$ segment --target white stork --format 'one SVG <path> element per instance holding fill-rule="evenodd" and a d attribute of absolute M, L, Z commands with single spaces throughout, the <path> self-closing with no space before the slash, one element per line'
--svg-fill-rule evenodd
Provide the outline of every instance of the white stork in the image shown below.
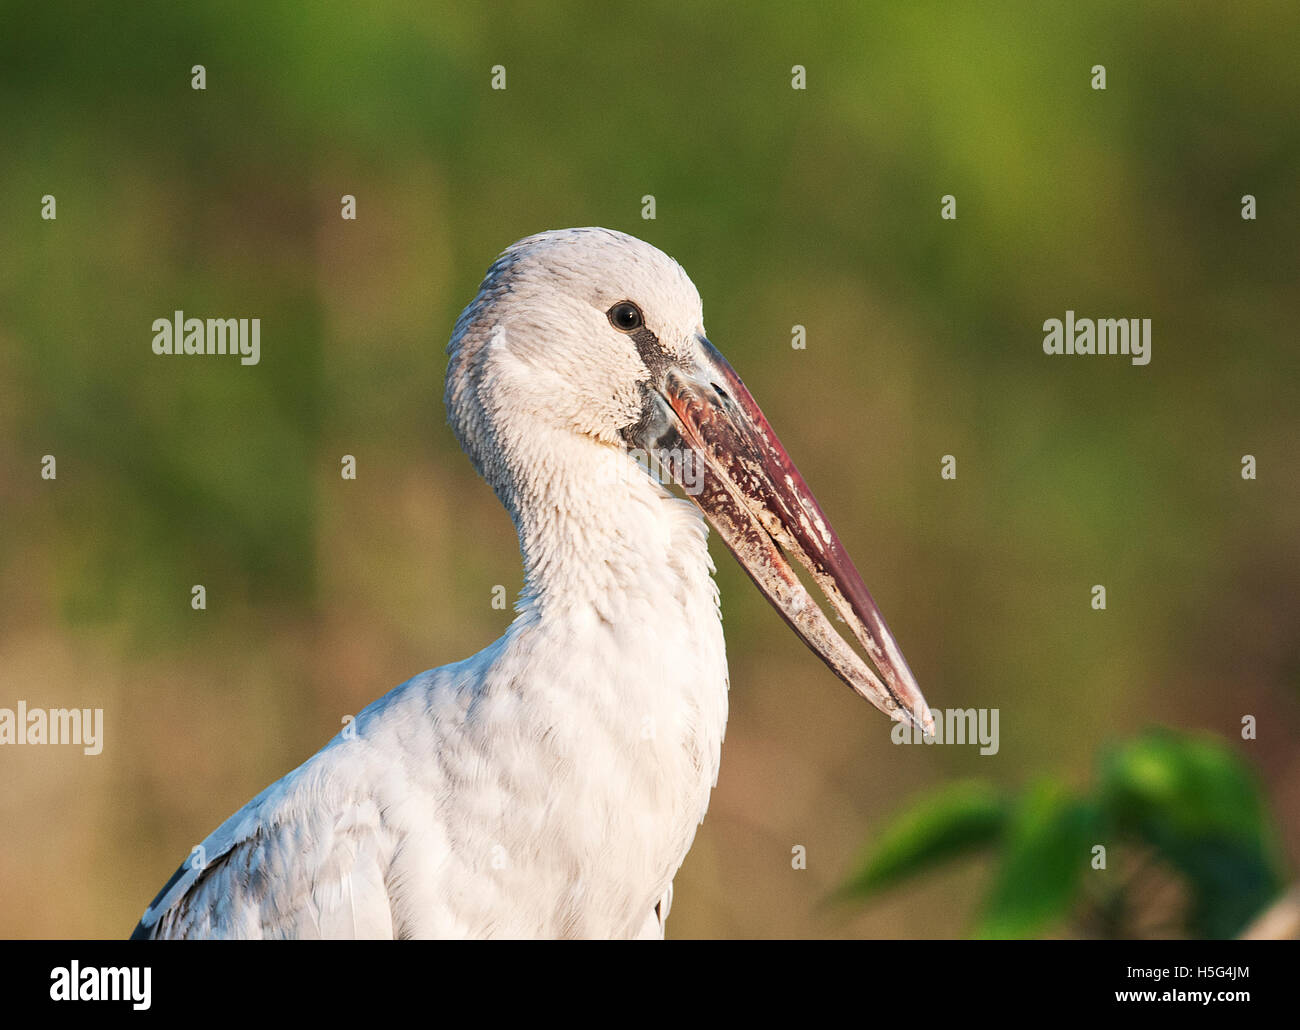
<path fill-rule="evenodd" d="M 517 528 L 526 576 L 516 618 L 500 640 L 466 660 L 417 675 L 361 711 L 354 726 L 229 818 L 175 874 L 146 911 L 132 936 L 150 938 L 662 937 L 674 879 L 702 819 L 717 776 L 728 705 L 728 678 L 718 600 L 702 512 L 788 624 L 855 691 L 892 717 L 934 731 L 931 714 L 896 643 L 830 524 L 742 381 L 705 336 L 699 293 L 679 264 L 641 240 L 604 228 L 543 232 L 512 245 L 496 260 L 451 335 L 445 401 L 457 439 L 509 512 Z M 781 553 L 801 562 L 880 671 L 879 677 L 834 629 Z M 690 501 L 679 499 L 664 484 L 670 476 Z"/>

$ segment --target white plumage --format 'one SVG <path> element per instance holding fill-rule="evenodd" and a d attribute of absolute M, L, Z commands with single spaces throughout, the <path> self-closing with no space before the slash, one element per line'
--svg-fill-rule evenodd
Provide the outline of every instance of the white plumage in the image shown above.
<path fill-rule="evenodd" d="M 470 659 L 420 674 L 364 709 L 349 732 L 259 795 L 216 830 L 148 908 L 135 934 L 146 937 L 661 937 L 673 878 L 687 853 L 716 781 L 727 710 L 728 679 L 717 597 L 700 506 L 676 497 L 635 461 L 636 442 L 656 446 L 671 391 L 655 384 L 712 365 L 697 292 L 679 265 L 639 239 L 597 228 L 541 234 L 516 243 L 499 258 L 453 330 L 446 393 L 450 421 L 463 447 L 506 506 L 519 532 L 526 581 L 517 617 L 501 639 Z M 729 539 L 766 592 L 764 555 L 749 558 Z M 620 326 L 630 301 L 644 320 L 633 332 Z M 905 717 L 918 713 L 911 700 L 890 690 Z M 709 514 L 739 532 L 740 516 Z"/>

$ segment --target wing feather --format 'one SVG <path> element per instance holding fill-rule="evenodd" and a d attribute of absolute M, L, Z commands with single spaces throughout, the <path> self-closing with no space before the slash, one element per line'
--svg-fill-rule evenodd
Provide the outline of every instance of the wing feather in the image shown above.
<path fill-rule="evenodd" d="M 346 787 L 328 774 L 335 761 L 332 746 L 255 798 L 210 835 L 182 865 L 144 913 L 132 939 L 210 937 L 259 938 L 392 938 L 393 922 L 386 876 L 390 856 L 380 807 L 372 797 L 348 797 Z"/>

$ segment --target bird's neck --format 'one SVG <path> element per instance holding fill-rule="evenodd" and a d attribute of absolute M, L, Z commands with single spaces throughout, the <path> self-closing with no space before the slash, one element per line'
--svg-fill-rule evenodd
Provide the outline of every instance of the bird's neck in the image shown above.
<path fill-rule="evenodd" d="M 693 607 L 704 596 L 716 609 L 716 593 L 707 546 L 707 528 L 694 506 L 675 497 L 622 451 L 573 434 L 562 434 L 546 448 L 517 489 L 512 507 L 525 568 L 525 586 L 520 610 L 537 618 L 592 617 L 617 626 L 653 614 L 665 619 Z"/>
<path fill-rule="evenodd" d="M 674 497 L 619 450 L 568 434 L 568 439 L 532 441 L 540 457 L 507 502 L 518 528 L 527 577 L 517 619 L 491 650 L 491 666 L 475 683 L 479 732 L 512 763 L 512 805 L 544 813 L 538 832 L 548 853 L 563 855 L 566 883 L 581 885 L 583 913 L 617 912 L 631 922 L 611 930 L 591 921 L 586 932 L 632 934 L 668 888 L 705 813 L 718 772 L 728 707 L 726 655 L 705 525 L 693 504 Z M 508 468 L 523 467 L 511 452 Z"/>

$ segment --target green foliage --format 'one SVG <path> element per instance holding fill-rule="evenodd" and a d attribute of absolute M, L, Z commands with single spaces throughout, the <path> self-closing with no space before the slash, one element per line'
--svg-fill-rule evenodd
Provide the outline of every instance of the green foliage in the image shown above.
<path fill-rule="evenodd" d="M 1232 937 L 1276 892 L 1280 884 L 1273 837 L 1259 786 L 1253 775 L 1228 749 L 1208 738 L 1192 738 L 1155 732 L 1111 753 L 1103 761 L 1100 794 L 1116 832 L 1139 839 L 1151 846 L 1188 880 L 1192 901 L 1187 928 L 1199 937 Z"/>
<path fill-rule="evenodd" d="M 1001 843 L 1001 864 L 978 934 L 988 938 L 1030 937 L 1044 929 L 1068 909 L 1077 892 L 1097 830 L 1097 810 L 1090 802 L 1079 798 L 1057 781 L 1043 780 L 1025 792 L 1016 802 Z"/>
<path fill-rule="evenodd" d="M 925 802 L 910 809 L 897 818 L 880 839 L 871 857 L 841 891 L 841 896 L 864 898 L 920 871 L 976 850 L 998 839 L 1006 822 L 1008 803 L 996 789 L 982 782 L 965 782 L 950 785 Z"/>
<path fill-rule="evenodd" d="M 963 855 L 992 850 L 998 863 L 993 883 L 974 933 L 984 938 L 1022 938 L 1040 935 L 1070 921 L 1084 934 L 1119 937 L 1136 935 L 1234 937 L 1279 891 L 1283 881 L 1271 821 L 1256 778 L 1226 745 L 1212 738 L 1155 730 L 1101 753 L 1096 787 L 1085 795 L 1052 778 L 1038 781 L 1014 798 L 1006 798 L 990 785 L 974 781 L 950 786 L 899 815 L 838 895 L 861 900 Z M 1160 897 L 1174 900 L 1174 914 L 1147 911 Z M 1097 844 L 1106 848 L 1106 867 L 1095 868 Z"/>

